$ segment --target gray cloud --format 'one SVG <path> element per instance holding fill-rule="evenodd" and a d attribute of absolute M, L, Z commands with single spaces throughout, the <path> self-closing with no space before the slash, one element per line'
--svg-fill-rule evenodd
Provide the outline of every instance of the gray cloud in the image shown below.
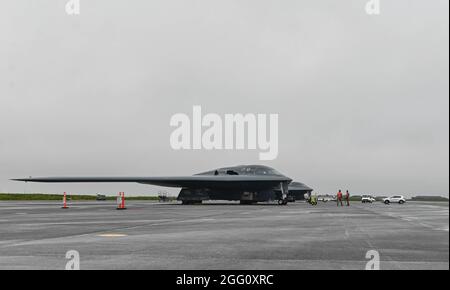
<path fill-rule="evenodd" d="M 278 159 L 265 163 L 296 179 L 305 182 L 320 192 L 333 192 L 340 188 L 349 188 L 352 192 L 419 194 L 448 194 L 449 159 L 448 20 L 448 0 L 422 1 L 416 0 L 382 1 L 382 14 L 374 17 L 364 14 L 365 0 L 339 1 L 205 1 L 139 1 L 81 0 L 81 15 L 69 17 L 64 11 L 65 1 L 47 0 L 40 1 L 8 0 L 1 3 L 0 15 L 0 191 L 59 191 L 153 193 L 157 188 L 139 185 L 66 185 L 21 184 L 8 181 L 11 177 L 55 175 L 185 175 L 221 166 L 246 163 L 259 163 L 257 151 L 173 151 L 169 146 L 170 117 L 177 112 L 191 113 L 192 105 L 202 105 L 204 111 L 218 113 L 280 113 L 280 150 Z"/>

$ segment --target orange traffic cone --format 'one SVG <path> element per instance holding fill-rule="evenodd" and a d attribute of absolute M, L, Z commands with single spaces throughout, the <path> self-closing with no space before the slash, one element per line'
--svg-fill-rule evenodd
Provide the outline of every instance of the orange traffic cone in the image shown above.
<path fill-rule="evenodd" d="M 125 204 L 125 199 L 124 192 L 119 192 L 117 199 L 117 210 L 121 210 L 126 209 Z"/>
<path fill-rule="evenodd" d="M 66 192 L 64 192 L 63 199 L 63 206 L 60 208 L 64 209 L 68 209 L 69 207 L 67 205 L 67 197 Z"/>
<path fill-rule="evenodd" d="M 122 193 L 122 209 L 126 209 L 125 204 L 125 195 L 123 191 Z"/>

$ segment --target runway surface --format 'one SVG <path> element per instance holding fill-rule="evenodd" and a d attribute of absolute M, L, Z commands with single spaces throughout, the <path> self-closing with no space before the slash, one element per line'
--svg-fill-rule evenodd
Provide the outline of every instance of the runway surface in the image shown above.
<path fill-rule="evenodd" d="M 61 204 L 54 202 L 0 202 L 0 269 L 64 269 L 67 262 L 66 251 L 73 250 L 80 252 L 80 269 L 364 269 L 368 260 L 366 256 L 367 250 L 379 251 L 381 269 L 449 269 L 449 203 L 426 203 L 410 202 L 403 205 L 363 204 L 355 202 L 349 207 L 336 207 L 335 203 L 320 203 L 316 208 L 301 202 L 280 206 L 274 204 L 252 205 L 226 204 L 181 205 L 177 203 L 127 202 L 127 210 L 117 211 L 113 202 L 98 201 L 94 202 L 72 202 L 69 209 L 60 209 Z"/>

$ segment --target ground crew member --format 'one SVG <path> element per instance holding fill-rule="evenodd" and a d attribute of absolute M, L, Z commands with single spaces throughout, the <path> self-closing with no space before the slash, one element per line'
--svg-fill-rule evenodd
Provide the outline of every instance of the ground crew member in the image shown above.
<path fill-rule="evenodd" d="M 348 206 L 350 206 L 349 201 L 349 199 L 350 195 L 348 190 L 347 189 L 345 197 L 347 205 Z"/>
<path fill-rule="evenodd" d="M 311 195 L 311 200 L 310 201 L 311 205 L 317 205 L 317 196 L 315 195 Z"/>
<path fill-rule="evenodd" d="M 342 199 L 343 195 L 341 190 L 339 190 L 337 194 L 337 206 L 339 206 L 339 202 L 341 206 L 343 206 Z"/>

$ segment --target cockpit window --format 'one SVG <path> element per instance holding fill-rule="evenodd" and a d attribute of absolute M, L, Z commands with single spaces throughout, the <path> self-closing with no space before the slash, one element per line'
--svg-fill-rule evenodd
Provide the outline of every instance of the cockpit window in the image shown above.
<path fill-rule="evenodd" d="M 268 168 L 257 168 L 256 170 L 256 174 L 259 175 L 273 175 L 270 169 L 269 171 Z"/>
<path fill-rule="evenodd" d="M 270 167 L 258 165 L 246 165 L 242 166 L 230 167 L 216 169 L 216 170 L 205 172 L 197 174 L 198 175 L 266 175 L 279 176 L 283 176 L 283 175 L 274 169 Z"/>
<path fill-rule="evenodd" d="M 241 174 L 250 175 L 277 175 L 281 176 L 282 174 L 271 168 L 270 167 L 262 166 L 254 165 L 256 166 L 245 166 L 239 171 L 243 173 Z"/>

